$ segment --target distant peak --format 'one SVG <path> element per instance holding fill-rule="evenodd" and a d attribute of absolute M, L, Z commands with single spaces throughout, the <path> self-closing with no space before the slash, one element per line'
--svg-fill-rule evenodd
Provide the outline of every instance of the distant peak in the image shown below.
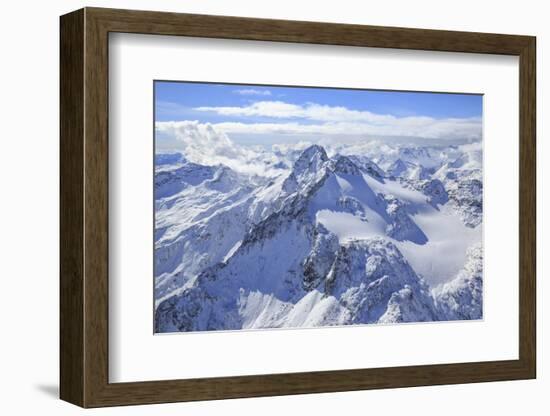
<path fill-rule="evenodd" d="M 361 174 L 360 170 L 356 164 L 349 158 L 345 156 L 339 155 L 336 159 L 333 166 L 333 171 L 336 173 L 356 175 L 360 175 Z"/>
<path fill-rule="evenodd" d="M 390 166 L 395 167 L 402 167 L 406 168 L 407 166 L 407 165 L 402 159 L 398 159 Z"/>
<path fill-rule="evenodd" d="M 397 159 L 396 161 L 391 164 L 387 171 L 391 175 L 398 176 L 400 175 L 408 169 L 411 164 L 409 164 L 405 162 L 401 159 Z"/>
<path fill-rule="evenodd" d="M 369 157 L 365 156 L 350 155 L 346 156 L 362 171 L 368 174 L 378 180 L 382 179 L 385 175 L 384 171 L 373 161 Z"/>
<path fill-rule="evenodd" d="M 155 153 L 155 165 L 158 166 L 174 164 L 182 164 L 186 162 L 186 158 L 181 153 L 177 152 L 171 152 L 167 153 Z"/>

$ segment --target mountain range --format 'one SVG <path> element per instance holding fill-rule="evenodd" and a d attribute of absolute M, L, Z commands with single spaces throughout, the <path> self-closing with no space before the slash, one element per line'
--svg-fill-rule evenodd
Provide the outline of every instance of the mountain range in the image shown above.
<path fill-rule="evenodd" d="M 242 172 L 220 164 L 207 165 L 190 161 L 181 153 L 162 153 L 155 156 L 155 332 L 173 332 L 321 326 L 481 319 L 483 286 L 482 215 L 482 166 L 481 147 L 474 144 L 445 146 L 331 147 L 314 144 L 302 149 L 266 151 L 265 163 L 274 174 L 261 175 Z"/>

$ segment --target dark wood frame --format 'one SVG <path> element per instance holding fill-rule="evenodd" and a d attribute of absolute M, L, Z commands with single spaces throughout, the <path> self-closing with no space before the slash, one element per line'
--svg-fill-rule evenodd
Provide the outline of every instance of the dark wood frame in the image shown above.
<path fill-rule="evenodd" d="M 62 399 L 83 407 L 90 407 L 327 392 L 536 378 L 536 233 L 536 168 L 535 117 L 536 95 L 535 84 L 536 42 L 534 37 L 524 36 L 336 24 L 91 8 L 85 8 L 60 17 L 60 55 L 61 77 L 60 106 L 61 113 L 60 196 L 61 213 L 60 222 L 60 395 Z M 519 332 L 519 360 L 279 374 L 127 383 L 109 383 L 108 376 L 108 38 L 109 32 L 117 32 L 357 46 L 511 55 L 519 56 L 520 74 L 519 133 L 520 175 Z"/>

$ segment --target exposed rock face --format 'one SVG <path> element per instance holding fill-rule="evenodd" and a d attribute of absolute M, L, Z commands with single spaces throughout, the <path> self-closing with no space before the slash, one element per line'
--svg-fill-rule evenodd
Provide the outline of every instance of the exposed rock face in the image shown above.
<path fill-rule="evenodd" d="M 336 236 L 328 231 L 322 224 L 317 224 L 314 230 L 313 239 L 313 245 L 311 250 L 304 262 L 303 267 L 303 289 L 308 290 L 316 288 L 325 280 L 331 268 L 339 248 L 339 242 Z"/>
<path fill-rule="evenodd" d="M 296 191 L 306 192 L 308 188 L 318 182 L 326 173 L 327 162 L 329 161 L 328 157 L 324 149 L 320 146 L 315 145 L 306 149 L 300 156 L 295 163 L 292 171 L 283 185 L 283 188 L 288 194 Z"/>
<path fill-rule="evenodd" d="M 483 208 L 483 188 L 481 164 L 481 151 L 472 151 L 461 155 L 453 161 L 448 162 L 442 165 L 433 175 L 434 179 L 439 179 L 443 184 L 447 192 L 449 200 L 454 207 L 460 214 L 461 218 L 465 225 L 471 228 L 475 228 L 482 222 Z"/>
<path fill-rule="evenodd" d="M 360 170 L 355 163 L 351 161 L 352 160 L 345 156 L 339 156 L 333 164 L 332 168 L 333 172 L 343 174 L 355 175 L 357 176 L 362 174 Z"/>
<path fill-rule="evenodd" d="M 480 244 L 477 244 L 469 249 L 467 262 L 462 270 L 457 274 L 456 278 L 449 282 L 434 290 L 434 295 L 438 312 L 442 319 L 449 320 L 464 320 L 481 319 L 483 315 L 482 299 L 483 293 L 483 281 L 482 277 L 483 267 L 483 252 Z"/>
<path fill-rule="evenodd" d="M 391 221 L 386 228 L 387 235 L 399 241 L 407 240 L 412 241 L 418 244 L 423 244 L 427 242 L 427 237 L 417 225 L 413 221 L 408 214 L 406 206 L 400 201 L 392 195 L 385 195 L 384 197 L 387 204 L 386 211 Z"/>
<path fill-rule="evenodd" d="M 436 206 L 439 205 L 443 205 L 448 202 L 449 198 L 446 190 L 443 184 L 440 180 L 436 179 L 432 179 L 423 182 L 420 186 L 421 191 L 428 196 L 430 203 Z"/>
<path fill-rule="evenodd" d="M 206 180 L 213 178 L 216 169 L 213 167 L 203 166 L 192 163 L 186 163 L 174 169 L 167 169 L 158 171 L 155 176 L 155 199 L 158 199 L 168 197 L 178 193 L 187 187 L 196 185 Z"/>
<path fill-rule="evenodd" d="M 267 284 L 273 291 L 265 291 L 250 282 L 245 285 L 237 273 L 240 268 L 238 254 L 232 264 L 215 266 L 201 275 L 196 284 L 179 295 L 168 299 L 160 304 L 156 312 L 156 330 L 160 332 L 247 328 L 276 327 L 287 326 L 292 315 L 299 309 L 303 320 L 312 325 L 346 325 L 360 323 L 388 323 L 430 321 L 437 320 L 438 316 L 433 300 L 426 285 L 416 274 L 393 244 L 380 238 L 348 243 L 339 246 L 335 237 L 321 228 L 314 235 L 312 244 L 308 245 L 306 237 L 297 251 L 301 254 L 308 252 L 302 265 L 294 258 L 283 259 L 288 273 L 274 275 L 267 270 L 268 262 L 255 267 L 258 272 L 263 271 L 270 280 Z M 330 313 L 322 313 L 311 307 L 303 308 L 312 292 L 318 293 Z M 256 316 L 260 316 L 261 320 L 247 321 L 247 308 L 254 308 Z M 258 241 L 247 252 L 269 251 Z M 260 302 L 250 305 L 250 298 L 258 293 L 262 293 Z M 244 263 L 249 264 L 248 259 L 240 259 Z M 246 256 L 246 249 L 241 255 Z"/>
<path fill-rule="evenodd" d="M 359 200 L 351 196 L 341 196 L 337 201 L 337 205 L 345 212 L 347 212 L 361 218 L 363 218 L 365 214 L 365 210 L 363 206 Z"/>
<path fill-rule="evenodd" d="M 482 197 L 483 193 L 483 187 L 482 182 L 476 179 L 461 179 L 448 185 L 448 189 L 449 199 L 454 203 L 461 214 L 461 217 L 466 225 L 473 228 L 479 225 L 482 221 L 483 205 Z"/>
<path fill-rule="evenodd" d="M 392 177 L 400 178 L 408 180 L 424 180 L 429 178 L 430 174 L 428 170 L 421 165 L 410 162 L 406 162 L 401 159 L 398 159 L 388 168 L 387 173 Z"/>
<path fill-rule="evenodd" d="M 326 280 L 326 293 L 337 298 L 342 306 L 346 309 L 348 318 L 345 323 L 362 323 L 424 321 L 437 319 L 433 302 L 425 285 L 419 278 L 396 247 L 388 241 L 381 238 L 374 238 L 366 240 L 350 242 L 341 246 L 337 253 L 335 261 Z M 406 290 L 411 295 L 397 302 L 394 296 Z M 407 313 L 401 312 L 402 307 Z"/>
<path fill-rule="evenodd" d="M 347 156 L 361 171 L 365 173 L 378 180 L 383 180 L 385 173 L 376 163 L 366 156 L 351 155 Z"/>

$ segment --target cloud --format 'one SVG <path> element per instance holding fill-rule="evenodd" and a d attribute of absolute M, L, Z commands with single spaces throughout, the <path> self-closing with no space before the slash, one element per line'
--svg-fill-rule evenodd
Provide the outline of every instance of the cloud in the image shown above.
<path fill-rule="evenodd" d="M 276 118 L 295 118 L 326 122 L 359 121 L 377 123 L 382 123 L 396 120 L 396 117 L 389 115 L 379 115 L 366 111 L 353 110 L 340 106 L 332 106 L 310 103 L 303 105 L 292 104 L 281 101 L 258 101 L 245 106 L 228 106 L 206 107 L 196 107 L 197 111 L 214 112 L 220 115 L 233 116 L 258 116 Z"/>
<path fill-rule="evenodd" d="M 399 117 L 349 109 L 341 106 L 331 106 L 309 103 L 302 105 L 291 104 L 281 101 L 261 101 L 244 106 L 199 107 L 194 110 L 206 112 L 213 112 L 219 115 L 239 117 L 266 117 L 281 120 L 273 123 L 258 123 L 224 122 L 216 124 L 217 128 L 227 133 L 277 133 L 300 134 L 362 134 L 388 136 L 405 136 L 444 139 L 481 139 L 482 121 L 480 117 L 464 118 L 446 118 L 440 119 L 424 116 L 417 116 Z M 303 120 L 308 121 L 307 125 Z"/>
<path fill-rule="evenodd" d="M 273 176 L 281 173 L 275 171 L 264 163 L 264 155 L 254 149 L 240 146 L 231 141 L 227 135 L 209 123 L 200 123 L 196 121 L 172 121 L 168 122 L 159 122 L 155 123 L 156 132 L 161 136 L 173 140 L 176 144 L 177 150 L 181 151 L 187 159 L 193 162 L 206 165 L 214 165 L 223 164 L 239 172 L 267 176 Z"/>
<path fill-rule="evenodd" d="M 246 95 L 251 96 L 249 95 L 262 96 L 271 96 L 272 94 L 270 90 L 247 89 L 238 89 L 233 91 L 235 93 L 241 95 Z"/>
<path fill-rule="evenodd" d="M 215 128 L 228 134 L 274 134 L 336 136 L 356 135 L 369 136 L 415 137 L 431 139 L 472 139 L 477 140 L 481 139 L 481 119 L 453 119 L 439 120 L 431 119 L 421 123 L 414 120 L 401 120 L 393 123 L 381 124 L 354 122 L 334 122 L 315 124 L 302 124 L 294 122 L 280 123 L 257 123 L 223 122 L 214 124 Z"/>
<path fill-rule="evenodd" d="M 300 106 L 279 101 L 259 101 L 246 106 L 239 107 L 237 106 L 201 107 L 194 108 L 198 111 L 213 112 L 221 115 L 230 116 L 263 116 L 277 118 L 288 118 L 299 117 L 301 108 Z"/>

